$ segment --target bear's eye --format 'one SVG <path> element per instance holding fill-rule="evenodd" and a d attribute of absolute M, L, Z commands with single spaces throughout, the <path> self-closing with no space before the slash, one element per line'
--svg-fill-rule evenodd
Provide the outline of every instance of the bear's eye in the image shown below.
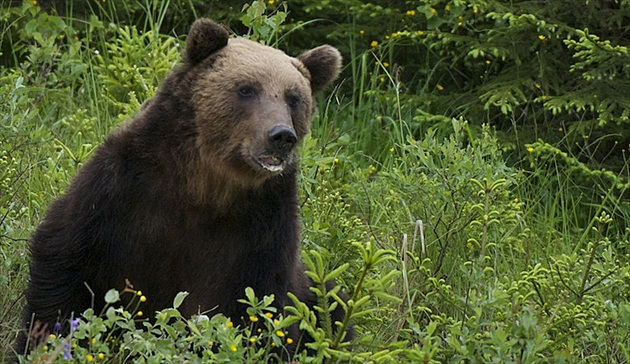
<path fill-rule="evenodd" d="M 301 102 L 300 96 L 291 94 L 286 96 L 286 101 L 290 108 L 297 108 Z"/>
<path fill-rule="evenodd" d="M 253 87 L 249 86 L 240 86 L 237 91 L 240 97 L 241 96 L 243 98 L 252 98 L 254 95 L 255 97 L 255 91 Z"/>

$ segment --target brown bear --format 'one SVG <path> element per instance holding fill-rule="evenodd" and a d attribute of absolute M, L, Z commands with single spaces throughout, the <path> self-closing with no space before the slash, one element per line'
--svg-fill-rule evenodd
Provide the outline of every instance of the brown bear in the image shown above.
<path fill-rule="evenodd" d="M 252 287 L 259 296 L 275 294 L 275 304 L 280 308 L 289 303 L 287 292 L 292 292 L 311 305 L 315 304 L 299 255 L 299 229 L 296 172 L 296 147 L 308 132 L 315 107 L 313 93 L 322 90 L 339 75 L 342 57 L 334 47 L 323 45 L 292 59 L 281 51 L 246 39 L 229 39 L 227 30 L 210 20 L 201 18 L 192 25 L 188 38 L 182 64 L 167 77 L 155 95 L 136 116 L 111 134 L 78 173 L 65 194 L 54 202 L 32 237 L 30 274 L 23 317 L 24 327 L 16 343 L 17 353 L 29 351 L 29 327 L 51 327 L 94 306 L 97 313 L 104 305 L 102 297 L 113 287 L 123 289 L 126 278 L 149 299 L 141 306 L 146 313 L 169 307 L 179 291 L 191 292 L 180 308 L 185 316 L 201 312 L 222 313 L 237 320 L 245 315 L 245 306 L 236 300 L 244 297 L 245 287 Z M 344 316 L 339 308 L 333 315 L 338 321 Z"/>

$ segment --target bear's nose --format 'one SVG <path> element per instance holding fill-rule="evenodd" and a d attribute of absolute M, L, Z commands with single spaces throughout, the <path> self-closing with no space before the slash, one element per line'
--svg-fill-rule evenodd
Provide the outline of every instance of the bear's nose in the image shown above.
<path fill-rule="evenodd" d="M 297 136 L 292 128 L 283 125 L 279 125 L 274 127 L 269 131 L 268 135 L 268 139 L 270 143 L 278 152 L 285 153 L 289 152 L 293 149 L 297 142 Z"/>

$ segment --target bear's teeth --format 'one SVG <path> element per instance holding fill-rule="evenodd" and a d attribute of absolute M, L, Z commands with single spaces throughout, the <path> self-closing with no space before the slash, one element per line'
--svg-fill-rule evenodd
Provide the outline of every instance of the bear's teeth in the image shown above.
<path fill-rule="evenodd" d="M 282 171 L 284 167 L 283 166 L 283 160 L 277 157 L 273 156 L 266 156 L 261 158 L 261 165 L 266 169 L 272 172 L 275 172 Z"/>

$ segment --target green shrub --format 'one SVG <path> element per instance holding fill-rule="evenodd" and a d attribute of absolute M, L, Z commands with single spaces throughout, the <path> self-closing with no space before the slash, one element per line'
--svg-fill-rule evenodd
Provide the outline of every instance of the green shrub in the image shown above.
<path fill-rule="evenodd" d="M 312 311 L 294 295 L 290 295 L 294 305 L 286 308 L 287 314 L 278 313 L 272 305 L 274 297 L 268 295 L 259 300 L 251 288 L 245 289 L 245 298 L 239 301 L 247 306 L 248 318 L 242 323 L 236 323 L 221 315 L 208 316 L 201 314 L 188 318 L 183 317 L 177 310 L 187 295 L 184 291 L 174 298 L 173 307 L 157 312 L 153 321 L 146 320 L 141 304 L 150 298 L 129 286 L 122 293 L 111 289 L 104 298 L 107 305 L 101 314 L 88 309 L 72 321 L 70 333 L 64 337 L 54 331 L 50 334 L 42 333 L 41 340 L 45 343 L 20 360 L 28 362 L 45 360 L 49 362 L 66 362 L 70 360 L 81 362 L 157 362 L 183 360 L 193 362 L 242 362 L 253 363 L 273 359 L 279 360 L 286 346 L 301 339 L 289 337 L 288 327 L 295 324 L 314 340 L 303 347 L 312 350 L 312 355 L 304 351 L 296 353 L 295 360 L 302 362 L 316 362 L 346 360 L 361 353 L 352 353 L 347 350 L 349 343 L 343 341 L 351 322 L 372 313 L 375 309 L 366 307 L 371 295 L 382 290 L 367 278 L 375 268 L 392 258 L 392 251 L 377 249 L 371 244 L 362 245 L 357 243 L 353 245 L 363 261 L 357 279 L 346 304 L 339 296 L 339 287 L 328 291 L 325 284 L 333 281 L 350 266 L 343 265 L 332 271 L 326 271 L 321 255 L 314 251 L 303 255 L 308 269 L 307 273 L 315 283 L 314 291 L 320 299 L 320 303 Z M 330 313 L 340 304 L 347 314 L 342 322 L 331 322 Z"/>
<path fill-rule="evenodd" d="M 94 49 L 95 61 L 93 72 L 98 76 L 98 84 L 102 86 L 101 96 L 114 108 L 110 113 L 122 112 L 121 121 L 128 119 L 138 112 L 142 103 L 153 96 L 159 84 L 180 59 L 180 49 L 178 40 L 172 37 L 165 37 L 155 31 L 141 32 L 134 26 L 117 27 L 112 25 L 115 35 L 114 39 L 105 43 L 106 49 L 100 51 Z"/>

